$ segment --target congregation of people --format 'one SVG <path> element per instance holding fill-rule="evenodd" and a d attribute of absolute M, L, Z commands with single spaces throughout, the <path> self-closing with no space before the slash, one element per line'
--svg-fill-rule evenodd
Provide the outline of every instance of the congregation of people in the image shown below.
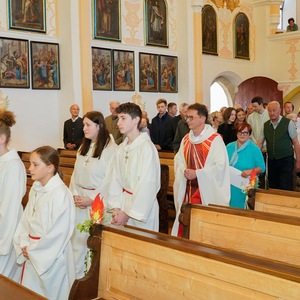
<path fill-rule="evenodd" d="M 119 226 L 129 225 L 155 231 L 159 231 L 159 208 L 157 197 L 161 185 L 159 151 L 175 152 L 173 197 L 176 215 L 170 234 L 181 237 L 184 230 L 178 219 L 182 204 L 189 203 L 206 205 L 214 204 L 246 209 L 249 189 L 258 187 L 295 190 L 297 173 L 300 169 L 300 133 L 299 119 L 291 102 L 285 102 L 282 111 L 279 101 L 271 101 L 266 105 L 262 97 L 256 96 L 243 108 L 237 104 L 233 107 L 225 107 L 210 113 L 204 104 L 197 103 L 189 104 L 184 102 L 179 105 L 159 98 L 156 103 L 157 115 L 150 121 L 147 113 L 134 103 L 110 102 L 110 115 L 104 117 L 100 111 L 89 111 L 79 118 L 80 108 L 76 103 L 70 107 L 71 118 L 63 123 L 63 144 L 67 150 L 76 150 L 76 159 L 69 187 L 65 185 L 60 168 L 59 152 L 51 146 L 42 146 L 32 151 L 30 157 L 30 166 L 27 171 L 16 150 L 9 148 L 12 126 L 17 122 L 12 111 L 0 111 L 0 223 L 3 233 L 0 238 L 0 273 L 16 281 L 49 299 L 67 299 L 74 280 L 82 278 L 89 267 L 87 240 L 89 233 L 78 231 L 77 226 L 90 219 L 91 206 L 95 198 L 100 196 L 103 206 L 104 224 Z M 26 192 L 27 172 L 34 182 L 29 193 L 28 202 L 23 212 L 22 199 Z M 250 185 L 254 176 L 256 185 Z"/>

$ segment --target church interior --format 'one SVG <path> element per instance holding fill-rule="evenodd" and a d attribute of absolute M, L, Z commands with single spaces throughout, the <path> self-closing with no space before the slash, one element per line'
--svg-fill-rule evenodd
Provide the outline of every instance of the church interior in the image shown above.
<path fill-rule="evenodd" d="M 65 184 L 70 183 L 77 152 L 63 149 L 63 124 L 70 116 L 69 108 L 73 103 L 79 106 L 81 116 L 90 111 L 99 111 L 105 116 L 110 115 L 110 101 L 133 102 L 147 112 L 150 120 L 157 114 L 156 102 L 160 97 L 179 105 L 184 102 L 205 104 L 210 112 L 223 106 L 217 96 L 212 97 L 212 86 L 219 84 L 225 97 L 226 106 L 240 105 L 245 110 L 253 97 L 261 96 L 265 102 L 278 101 L 282 109 L 285 102 L 293 103 L 296 115 L 300 110 L 300 31 L 287 31 L 288 20 L 293 17 L 296 24 L 300 23 L 300 0 L 45 0 L 33 0 L 38 16 L 32 10 L 26 10 L 27 0 L 0 1 L 0 109 L 12 110 L 16 117 L 16 124 L 12 129 L 10 146 L 18 151 L 27 170 L 30 166 L 29 152 L 44 144 L 60 150 L 62 168 Z M 236 210 L 216 205 L 204 206 L 191 204 L 183 205 L 179 217 L 185 239 L 171 236 L 170 232 L 175 216 L 173 203 L 174 153 L 160 152 L 159 156 L 161 167 L 161 188 L 158 195 L 160 210 L 160 233 L 137 229 L 132 226 L 91 226 L 88 247 L 94 252 L 89 272 L 80 280 L 76 279 L 70 292 L 69 299 L 186 299 L 300 299 L 299 230 L 300 205 L 297 191 L 258 190 L 255 197 L 255 210 Z M 7 281 L 0 275 L 0 293 L 7 295 L 22 295 L 22 299 L 46 299 Z M 17 62 L 14 68 L 9 69 L 14 58 Z M 155 20 L 155 14 L 161 14 L 159 21 Z M 150 78 L 150 69 L 157 75 Z M 28 189 L 24 202 L 24 207 L 28 198 Z M 34 182 L 28 178 L 29 186 Z M 107 12 L 103 7 L 110 6 Z"/>

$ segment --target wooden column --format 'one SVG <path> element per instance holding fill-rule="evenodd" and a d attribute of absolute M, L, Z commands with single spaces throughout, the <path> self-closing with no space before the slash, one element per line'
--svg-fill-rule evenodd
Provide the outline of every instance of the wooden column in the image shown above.
<path fill-rule="evenodd" d="M 90 23 L 91 17 L 90 4 L 89 6 L 86 0 L 79 0 L 78 4 L 79 12 L 79 34 L 80 38 L 79 42 L 80 52 L 80 67 L 81 77 L 82 101 L 82 106 L 83 114 L 93 109 L 93 96 L 92 91 L 93 91 L 91 78 L 92 74 L 92 69 L 91 46 L 91 27 Z"/>
<path fill-rule="evenodd" d="M 202 76 L 202 14 L 203 0 L 192 0 L 193 18 L 194 45 L 194 69 L 195 91 L 195 102 L 202 103 L 203 103 L 203 90 L 202 81 L 203 83 Z"/>

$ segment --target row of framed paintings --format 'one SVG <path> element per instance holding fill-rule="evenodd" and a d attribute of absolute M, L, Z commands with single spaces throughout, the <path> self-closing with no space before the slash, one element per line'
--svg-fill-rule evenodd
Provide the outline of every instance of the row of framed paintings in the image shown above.
<path fill-rule="evenodd" d="M 33 31 L 41 33 L 46 33 L 46 0 L 8 0 L 9 28 L 18 30 Z M 121 0 L 92 0 L 93 10 L 93 24 L 94 38 L 121 42 Z M 145 22 L 145 27 L 146 45 L 151 45 L 164 47 L 168 47 L 168 40 L 167 35 L 168 21 L 166 0 L 144 0 L 144 4 L 145 14 L 144 18 Z"/>
<path fill-rule="evenodd" d="M 29 51 L 29 41 L 27 40 L 7 38 L 5 37 L 0 37 L 0 87 L 5 88 L 30 88 Z M 60 78 L 59 45 L 56 43 L 49 43 L 32 41 L 30 42 L 31 64 L 31 75 L 32 89 L 60 89 Z"/>
<path fill-rule="evenodd" d="M 135 91 L 135 66 L 134 51 L 115 50 L 95 47 L 92 47 L 92 59 L 93 81 L 93 89 L 108 91 L 113 89 L 115 91 Z M 139 92 L 155 92 L 178 93 L 178 58 L 179 57 L 147 53 L 139 53 Z"/>

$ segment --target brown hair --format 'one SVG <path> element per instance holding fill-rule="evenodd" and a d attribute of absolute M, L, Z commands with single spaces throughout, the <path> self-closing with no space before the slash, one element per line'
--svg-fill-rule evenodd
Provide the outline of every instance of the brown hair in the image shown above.
<path fill-rule="evenodd" d="M 159 104 L 163 103 L 164 104 L 167 106 L 167 101 L 163 98 L 161 98 L 156 101 L 156 106 Z"/>
<path fill-rule="evenodd" d="M 5 110 L 0 110 L 0 135 L 4 134 L 6 137 L 6 143 L 7 145 L 10 139 L 11 133 L 10 127 L 11 127 L 16 123 L 15 118 L 15 114 L 14 116 L 13 112 Z"/>
<path fill-rule="evenodd" d="M 95 147 L 92 157 L 100 159 L 103 150 L 109 142 L 111 138 L 110 138 L 108 130 L 106 129 L 106 125 L 102 113 L 98 111 L 91 111 L 86 113 L 83 117 L 83 119 L 86 118 L 99 125 L 99 130 Z M 90 148 L 91 140 L 84 137 L 83 140 L 82 144 L 79 150 L 80 155 L 81 155 L 85 156 L 88 152 Z"/>
<path fill-rule="evenodd" d="M 60 161 L 58 152 L 53 147 L 49 146 L 41 146 L 32 151 L 32 153 L 34 153 L 38 154 L 40 158 L 47 166 L 52 165 L 54 166 L 54 174 L 55 176 L 57 172 L 59 174 L 61 178 L 63 178 L 62 174 L 59 169 L 59 167 Z"/>

